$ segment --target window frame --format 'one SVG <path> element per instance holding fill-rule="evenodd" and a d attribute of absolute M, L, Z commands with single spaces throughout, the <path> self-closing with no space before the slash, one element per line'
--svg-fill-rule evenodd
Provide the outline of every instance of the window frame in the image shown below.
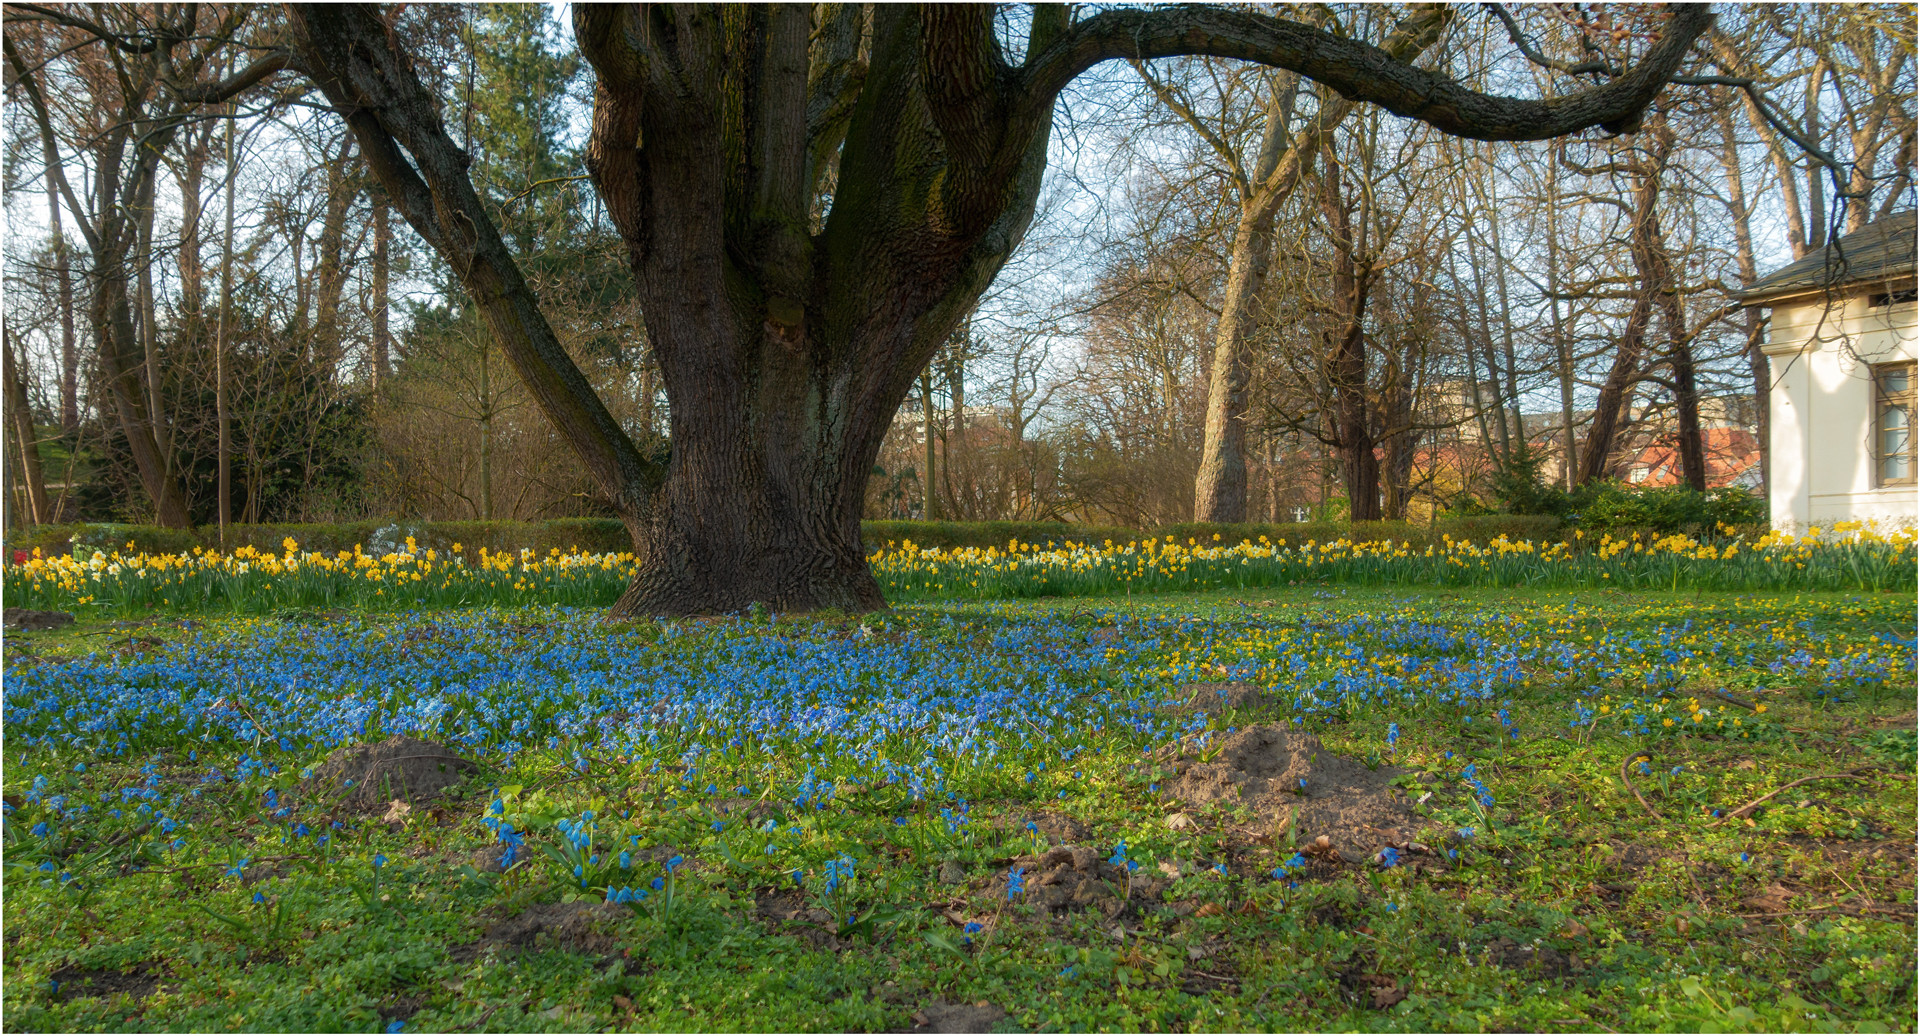
<path fill-rule="evenodd" d="M 1920 478 L 1920 433 L 1920 412 L 1916 412 L 1916 404 L 1920 404 L 1920 385 L 1915 384 L 1920 375 L 1920 366 L 1914 359 L 1894 362 L 1875 364 L 1871 366 L 1874 400 L 1870 450 L 1876 488 L 1914 486 Z M 1885 415 L 1891 407 L 1903 403 L 1908 414 L 1907 463 L 1908 475 L 1902 478 L 1885 477 L 1884 426 Z M 1884 388 L 1884 375 L 1903 368 L 1906 373 L 1906 389 L 1902 393 L 1889 395 Z"/>

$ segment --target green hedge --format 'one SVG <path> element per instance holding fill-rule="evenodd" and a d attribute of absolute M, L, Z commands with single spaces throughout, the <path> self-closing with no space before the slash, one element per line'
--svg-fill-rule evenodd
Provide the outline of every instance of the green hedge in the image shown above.
<path fill-rule="evenodd" d="M 1137 530 L 1114 526 L 1086 526 L 1060 522 L 863 521 L 862 538 L 869 550 L 909 541 L 920 547 L 950 548 L 969 547 L 1006 547 L 1013 539 L 1025 544 L 1061 546 L 1068 542 L 1100 544 L 1109 539 L 1119 542 L 1137 539 L 1145 534 Z"/>

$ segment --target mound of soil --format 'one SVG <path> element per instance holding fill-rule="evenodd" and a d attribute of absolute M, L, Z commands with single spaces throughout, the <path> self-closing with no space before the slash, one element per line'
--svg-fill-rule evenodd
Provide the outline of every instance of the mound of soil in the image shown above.
<path fill-rule="evenodd" d="M 1191 683 L 1180 688 L 1180 700 L 1167 708 L 1171 711 L 1196 711 L 1209 715 L 1216 715 L 1230 709 L 1254 707 L 1266 702 L 1267 692 L 1255 684 L 1240 681 L 1218 683 Z"/>
<path fill-rule="evenodd" d="M 1078 846 L 1059 846 L 1036 857 L 1014 859 L 1013 866 L 1027 870 L 1025 882 L 1026 900 L 1029 904 L 1058 913 L 1094 909 L 1109 917 L 1118 916 L 1130 901 L 1155 902 L 1167 883 L 1139 871 L 1131 872 L 1106 860 L 1096 850 Z"/>
<path fill-rule="evenodd" d="M 349 745 L 335 751 L 304 784 L 309 795 L 325 798 L 339 796 L 338 807 L 350 812 L 384 814 L 396 799 L 413 806 L 440 796 L 449 788 L 480 769 L 476 764 L 449 751 L 444 745 L 398 734 L 374 745 Z"/>
<path fill-rule="evenodd" d="M 1051 843 L 1071 844 L 1085 840 L 1092 836 L 1092 829 L 1078 819 L 1065 814 L 1053 812 L 1041 812 L 1030 814 L 1016 814 L 1001 821 L 996 825 L 1017 831 L 1024 831 L 1030 822 L 1038 832 Z"/>
<path fill-rule="evenodd" d="M 1167 798 L 1195 808 L 1212 804 L 1244 804 L 1270 826 L 1283 828 L 1291 818 L 1298 845 L 1309 845 L 1322 836 L 1350 862 L 1367 858 L 1384 846 L 1405 846 L 1416 836 L 1420 822 L 1399 790 L 1388 783 L 1406 770 L 1383 764 L 1374 769 L 1326 751 L 1317 737 L 1275 723 L 1249 727 L 1226 736 L 1217 755 L 1207 762 L 1189 762 L 1164 793 Z"/>
<path fill-rule="evenodd" d="M 57 629 L 75 623 L 75 617 L 69 613 L 53 611 L 42 611 L 7 607 L 4 611 L 4 628 L 26 631 L 41 631 Z"/>

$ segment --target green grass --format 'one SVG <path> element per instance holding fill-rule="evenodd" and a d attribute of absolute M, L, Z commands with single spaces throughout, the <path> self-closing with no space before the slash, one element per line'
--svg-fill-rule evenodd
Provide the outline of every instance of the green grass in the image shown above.
<path fill-rule="evenodd" d="M 871 1030 L 902 1028 L 929 1001 L 996 1003 L 1027 1030 L 1914 1030 L 1914 595 L 1760 594 L 1285 586 L 1117 598 L 907 605 L 877 616 L 617 624 L 553 609 L 83 623 L 51 634 L 8 634 L 4 1011 L 15 1030 L 382 1030 L 401 1017 L 406 1031 Z M 1343 865 L 1298 873 L 1294 889 L 1268 875 L 1292 849 L 1234 810 L 1189 810 L 1197 825 L 1176 832 L 1152 787 L 1170 776 L 1147 752 L 1170 740 L 1154 697 L 1218 669 L 1282 689 L 1281 704 L 1217 717 L 1213 730 L 1304 714 L 1334 752 L 1381 757 L 1388 723 L 1436 826 L 1477 828 L 1459 860 L 1417 869 Z M 397 730 L 429 695 L 447 705 L 437 728 L 486 768 L 465 793 L 392 824 L 364 820 L 321 849 L 289 824 L 324 826 L 325 804 L 276 818 L 262 796 L 292 797 L 342 729 Z M 1102 856 L 1123 840 L 1143 869 L 1183 861 L 1189 871 L 1120 928 L 1096 913 L 1041 916 L 1005 895 L 1008 859 L 1036 848 L 1023 819 L 1071 816 Z M 489 950 L 476 944 L 494 923 L 581 892 L 556 823 L 592 810 L 601 862 L 582 867 L 593 900 L 605 884 L 645 886 L 669 854 L 687 856 L 670 917 L 653 897 L 582 944 Z M 846 736 L 787 733 L 803 716 L 750 729 L 740 687 L 776 687 L 790 674 L 852 673 L 847 688 L 793 694 L 850 711 Z M 904 686 L 960 665 L 1011 696 L 978 721 L 947 707 L 916 714 L 917 728 L 860 724 Z M 805 902 L 860 921 L 813 931 L 756 912 L 754 891 L 791 884 L 799 870 Z M 502 815 L 525 837 L 530 862 L 499 876 L 469 869 Z M 1864 782 L 1816 782 L 1777 798 L 1748 825 L 1713 818 L 1797 778 L 1872 767 Z M 1718 688 L 1768 706 L 1762 715 L 1713 701 L 1714 722 L 1665 726 L 1679 702 Z M 1506 675 L 1485 701 L 1447 698 L 1445 681 L 1483 661 Z M 573 691 L 498 666 L 550 656 L 554 672 L 607 668 Z M 1294 691 L 1342 678 L 1373 689 L 1317 709 Z M 411 679 L 337 686 L 326 675 L 364 665 Z M 1621 764 L 1650 753 L 1642 806 L 1621 779 Z M 86 996 L 130 968 L 153 977 L 151 988 Z M 794 807 L 809 773 L 834 789 L 825 809 Z M 1458 775 L 1470 759 L 1496 804 L 1476 807 Z M 1536 970 L 1517 951 L 1536 944 L 1579 966 Z M 685 711 L 615 736 L 657 699 Z M 828 862 L 852 857 L 855 876 L 828 893 Z M 946 913 L 985 925 L 969 947 Z M 150 816 L 121 791 L 151 783 Z M 1405 996 L 1375 1008 L 1373 987 Z M 349 723 L 329 702 L 362 706 Z M 950 861 L 966 884 L 938 882 Z"/>

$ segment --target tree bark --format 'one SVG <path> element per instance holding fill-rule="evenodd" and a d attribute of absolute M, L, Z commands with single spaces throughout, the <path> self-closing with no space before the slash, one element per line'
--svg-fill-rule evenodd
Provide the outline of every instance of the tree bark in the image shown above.
<path fill-rule="evenodd" d="M 340 153 L 326 162 L 327 191 L 316 265 L 315 319 L 313 333 L 314 360 L 328 376 L 334 376 L 342 356 L 339 310 L 346 280 L 345 257 L 345 228 L 349 209 L 359 193 L 358 178 L 352 175 L 353 148 L 351 136 L 342 141 Z"/>

